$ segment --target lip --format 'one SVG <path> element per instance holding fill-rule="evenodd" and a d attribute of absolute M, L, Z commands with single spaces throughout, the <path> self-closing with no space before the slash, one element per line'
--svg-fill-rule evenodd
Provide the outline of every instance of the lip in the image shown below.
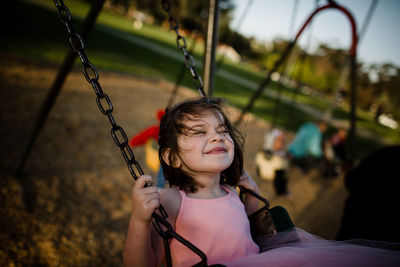
<path fill-rule="evenodd" d="M 228 150 L 224 147 L 216 147 L 206 152 L 206 154 L 215 154 L 226 153 L 227 151 Z"/>

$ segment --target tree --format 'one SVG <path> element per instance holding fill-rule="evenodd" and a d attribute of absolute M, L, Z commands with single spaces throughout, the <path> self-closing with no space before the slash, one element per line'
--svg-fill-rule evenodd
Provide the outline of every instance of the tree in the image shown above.
<path fill-rule="evenodd" d="M 388 63 L 382 65 L 379 67 L 375 67 L 377 71 L 377 81 L 373 83 L 374 93 L 375 98 L 378 99 L 382 103 L 378 103 L 385 106 L 385 111 L 393 114 L 394 118 L 400 121 L 400 113 L 398 107 L 400 104 L 400 68 Z"/>

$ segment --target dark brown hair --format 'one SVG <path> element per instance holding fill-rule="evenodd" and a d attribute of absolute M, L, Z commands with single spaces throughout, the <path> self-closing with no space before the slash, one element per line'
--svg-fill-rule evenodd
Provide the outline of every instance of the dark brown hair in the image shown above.
<path fill-rule="evenodd" d="M 222 109 L 222 99 L 218 98 L 203 97 L 199 99 L 185 101 L 177 104 L 173 107 L 167 108 L 166 113 L 161 120 L 159 138 L 159 159 L 165 176 L 170 186 L 174 185 L 181 189 L 186 191 L 195 192 L 199 185 L 195 182 L 193 178 L 179 168 L 174 168 L 172 163 L 177 158 L 179 153 L 178 138 L 180 135 L 184 134 L 187 129 L 183 122 L 191 117 L 200 117 L 206 112 L 212 112 L 216 114 L 221 113 L 225 126 L 234 143 L 234 158 L 232 164 L 221 173 L 220 184 L 227 184 L 235 186 L 238 182 L 243 171 L 243 148 L 244 140 L 243 136 L 231 123 Z M 163 160 L 163 152 L 169 149 L 169 155 L 167 160 Z"/>

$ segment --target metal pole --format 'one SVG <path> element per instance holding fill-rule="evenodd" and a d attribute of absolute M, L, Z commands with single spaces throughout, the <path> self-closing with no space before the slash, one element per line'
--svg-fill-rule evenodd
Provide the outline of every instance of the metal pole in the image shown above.
<path fill-rule="evenodd" d="M 357 105 L 356 107 L 357 99 L 357 86 L 356 88 L 357 83 L 356 78 L 357 80 L 356 71 L 356 55 L 354 54 L 355 55 L 351 55 L 351 76 L 350 85 L 351 89 L 350 104 L 351 109 L 350 110 L 350 118 L 349 147 L 349 154 L 351 166 L 354 166 L 355 161 L 356 157 L 356 125 L 357 115 L 356 111 Z"/>
<path fill-rule="evenodd" d="M 206 40 L 206 44 L 204 58 L 204 67 L 203 74 L 204 84 L 205 90 L 209 96 L 213 95 L 214 80 L 215 66 L 215 62 L 216 50 L 218 39 L 217 40 L 218 34 L 219 6 L 219 0 L 210 0 L 209 12 L 208 17 L 208 23 Z"/>
<path fill-rule="evenodd" d="M 28 139 L 26 143 L 21 157 L 18 162 L 14 171 L 14 176 L 18 178 L 22 170 L 36 140 L 38 136 L 41 131 L 50 111 L 54 104 L 65 80 L 73 65 L 74 61 L 76 57 L 76 53 L 70 47 L 68 52 L 53 84 L 46 96 L 39 111 L 34 123 L 32 132 Z M 105 1 L 106 0 L 98 0 L 93 3 L 89 12 L 85 20 L 81 30 L 81 35 L 84 40 L 90 31 L 93 27 L 97 18 L 97 17 L 101 10 Z"/>

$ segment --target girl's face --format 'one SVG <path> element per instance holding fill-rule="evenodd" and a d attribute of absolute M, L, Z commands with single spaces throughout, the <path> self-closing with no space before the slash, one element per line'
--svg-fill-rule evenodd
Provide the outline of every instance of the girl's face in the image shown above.
<path fill-rule="evenodd" d="M 221 172 L 230 166 L 234 157 L 234 143 L 226 128 L 222 115 L 219 113 L 215 114 L 211 112 L 206 112 L 199 117 L 191 117 L 183 122 L 187 128 L 186 134 L 181 134 L 178 139 L 179 151 L 179 163 L 181 168 L 190 175 L 194 175 L 202 173 L 217 173 Z"/>

